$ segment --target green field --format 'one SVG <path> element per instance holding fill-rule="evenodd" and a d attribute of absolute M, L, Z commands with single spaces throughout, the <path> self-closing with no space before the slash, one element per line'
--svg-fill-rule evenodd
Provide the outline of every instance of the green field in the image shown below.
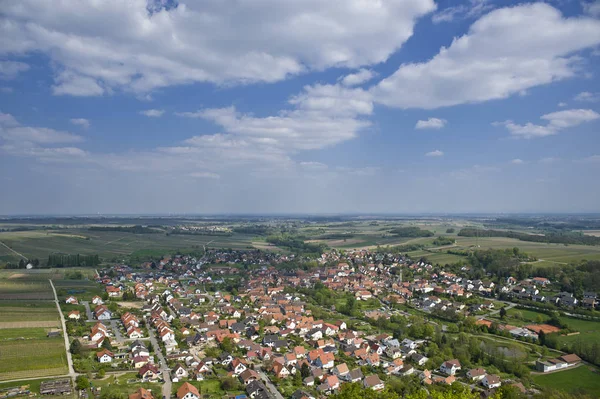
<path fill-rule="evenodd" d="M 600 397 L 600 373 L 598 369 L 592 368 L 586 365 L 582 365 L 573 369 L 543 375 L 543 374 L 533 375 L 534 382 L 541 387 L 567 391 L 574 394 L 583 393 L 595 397 Z"/>
<path fill-rule="evenodd" d="M 44 263 L 50 253 L 62 253 L 97 254 L 103 259 L 121 259 L 137 250 L 146 249 L 162 250 L 166 252 L 181 249 L 203 248 L 204 246 L 240 249 L 251 247 L 253 236 L 240 234 L 235 234 L 231 236 L 203 235 L 172 235 L 168 236 L 164 234 L 136 234 L 123 232 L 105 231 L 90 231 L 86 229 L 69 229 L 58 232 L 41 231 L 0 232 L 0 241 L 19 253 L 29 258 L 37 258 Z M 20 257 L 0 244 L 0 261 L 18 262 Z"/>
<path fill-rule="evenodd" d="M 54 298 L 50 285 L 47 279 L 52 276 L 61 276 L 50 270 L 45 273 L 40 273 L 36 271 L 1 271 L 0 277 L 0 333 L 0 381 L 67 374 L 67 364 L 63 337 L 47 338 L 47 331 L 60 327 L 59 315 L 54 302 L 49 300 L 38 300 Z"/>
<path fill-rule="evenodd" d="M 593 321 L 585 320 L 569 317 L 561 317 L 561 321 L 567 324 L 569 328 L 580 332 L 580 334 L 567 336 L 559 336 L 559 342 L 564 343 L 572 343 L 580 340 L 584 342 L 600 342 L 600 321 Z"/>
<path fill-rule="evenodd" d="M 530 242 L 522 241 L 515 239 L 500 237 L 489 237 L 477 239 L 473 237 L 457 237 L 457 248 L 468 248 L 475 247 L 477 242 L 482 250 L 488 248 L 497 249 L 501 249 L 517 247 L 528 254 L 536 257 L 545 262 L 539 262 L 540 266 L 550 264 L 561 264 L 583 260 L 600 260 L 600 246 L 574 245 L 570 245 Z"/>

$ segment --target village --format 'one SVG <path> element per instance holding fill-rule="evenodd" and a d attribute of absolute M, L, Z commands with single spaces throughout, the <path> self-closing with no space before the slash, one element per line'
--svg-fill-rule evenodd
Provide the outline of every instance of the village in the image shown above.
<path fill-rule="evenodd" d="M 95 280 L 103 286 L 104 294 L 84 303 L 86 312 L 70 311 L 67 316 L 71 323 L 87 322 L 72 339 L 92 354 L 96 364 L 74 361 L 87 368 L 78 371 L 99 371 L 136 370 L 139 381 L 162 384 L 162 398 L 201 399 L 203 383 L 217 380 L 226 396 L 238 398 L 317 398 L 336 393 L 345 383 L 357 383 L 366 389 L 382 390 L 404 378 L 424 387 L 443 387 L 458 383 L 487 397 L 504 384 L 524 392 L 536 392 L 516 378 L 506 378 L 507 374 L 520 374 L 493 362 L 487 367 L 476 367 L 476 361 L 450 349 L 438 350 L 435 341 L 446 343 L 448 333 L 458 333 L 457 325 L 443 320 L 470 320 L 474 332 L 494 330 L 498 336 L 526 343 L 538 343 L 538 332 L 554 327 L 543 323 L 517 327 L 498 322 L 493 317 L 517 304 L 494 298 L 494 293 L 539 302 L 540 291 L 552 283 L 545 278 L 536 278 L 519 281 L 511 277 L 498 287 L 490 280 L 472 280 L 420 261 L 414 261 L 400 255 L 383 254 L 362 250 L 343 253 L 331 252 L 321 255 L 318 267 L 289 269 L 276 266 L 291 259 L 266 253 L 264 260 L 259 253 L 211 253 L 210 265 L 190 256 L 166 257 L 157 262 L 146 262 L 138 267 L 119 265 L 99 270 Z M 582 360 L 575 354 L 550 353 L 535 360 L 533 368 L 541 373 L 576 367 Z M 158 399 L 160 395 L 140 387 L 129 399 Z M 323 291 L 340 300 L 333 306 L 318 297 Z M 559 293 L 553 301 L 575 305 L 566 293 Z M 65 298 L 65 304 L 80 304 L 76 295 Z M 406 327 L 396 331 L 388 327 L 394 323 Z M 461 327 L 460 340 L 467 330 Z"/>

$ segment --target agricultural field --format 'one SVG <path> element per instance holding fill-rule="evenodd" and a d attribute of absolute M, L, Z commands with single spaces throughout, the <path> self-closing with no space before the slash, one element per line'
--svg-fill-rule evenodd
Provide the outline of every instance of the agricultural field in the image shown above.
<path fill-rule="evenodd" d="M 18 254 L 31 259 L 36 258 L 44 263 L 51 253 L 75 253 L 91 255 L 98 254 L 103 260 L 120 260 L 137 250 L 150 249 L 168 251 L 180 249 L 202 249 L 204 245 L 215 247 L 242 249 L 252 246 L 253 235 L 235 234 L 231 236 L 205 235 L 178 235 L 152 234 L 137 234 L 114 231 L 92 231 L 85 229 L 70 229 L 54 232 L 45 230 L 0 232 L 0 242 L 11 248 L 12 251 L 0 244 L 0 262 L 18 262 L 21 258 Z"/>
<path fill-rule="evenodd" d="M 539 374 L 533 375 L 533 382 L 541 387 L 566 391 L 575 394 L 583 393 L 595 397 L 600 397 L 600 373 L 599 369 L 583 364 L 575 368 L 548 374 Z"/>
<path fill-rule="evenodd" d="M 16 379 L 62 375 L 67 373 L 67 366 L 64 342 L 62 336 L 50 338 L 46 336 L 49 331 L 59 329 L 61 325 L 55 303 L 50 299 L 54 298 L 48 278 L 62 276 L 52 271 L 45 273 L 40 273 L 36 271 L 1 271 L 0 276 L 0 354 L 2 361 L 0 365 L 0 381 L 12 380 Z"/>
<path fill-rule="evenodd" d="M 465 249 L 475 247 L 478 242 L 480 249 L 485 249 L 489 248 L 496 249 L 503 249 L 517 247 L 523 252 L 538 258 L 539 265 L 562 264 L 583 260 L 600 260 L 600 246 L 578 245 L 570 245 L 547 243 L 528 242 L 510 238 L 498 237 L 488 237 L 476 239 L 475 237 L 457 237 L 456 249 Z M 534 262 L 533 265 L 538 264 L 538 262 Z"/>

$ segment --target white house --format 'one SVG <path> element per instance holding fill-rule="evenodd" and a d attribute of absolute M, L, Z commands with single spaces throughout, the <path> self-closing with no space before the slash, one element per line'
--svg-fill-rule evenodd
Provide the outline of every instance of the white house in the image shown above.
<path fill-rule="evenodd" d="M 486 388 L 491 389 L 496 388 L 501 386 L 501 382 L 499 377 L 495 375 L 491 375 L 487 374 L 482 380 L 482 383 Z"/>
<path fill-rule="evenodd" d="M 459 361 L 456 359 L 452 359 L 454 360 L 445 361 L 440 367 L 440 371 L 448 375 L 452 375 L 456 374 L 457 371 L 461 370 L 461 366 Z"/>

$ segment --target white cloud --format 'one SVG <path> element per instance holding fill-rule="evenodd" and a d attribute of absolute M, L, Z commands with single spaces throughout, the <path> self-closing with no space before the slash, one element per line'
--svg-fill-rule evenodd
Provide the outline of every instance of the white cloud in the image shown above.
<path fill-rule="evenodd" d="M 148 110 L 140 111 L 140 114 L 144 115 L 148 117 L 161 117 L 164 113 L 165 111 L 161 109 L 150 109 Z"/>
<path fill-rule="evenodd" d="M 505 98 L 534 87 L 575 76 L 580 68 L 580 59 L 574 53 L 600 44 L 600 20 L 584 17 L 564 18 L 558 10 L 545 3 L 536 3 L 495 10 L 477 20 L 470 28 L 467 34 L 453 40 L 449 47 L 443 47 L 437 55 L 427 62 L 402 64 L 395 73 L 380 82 L 372 90 L 375 101 L 392 107 L 429 109 L 466 103 L 473 103 Z"/>
<path fill-rule="evenodd" d="M 194 112 L 179 112 L 178 116 L 207 119 L 222 127 L 227 133 L 240 137 L 249 142 L 290 151 L 325 148 L 354 138 L 362 130 L 370 126 L 371 122 L 361 116 L 372 115 L 373 108 L 370 93 L 358 88 L 348 88 L 338 85 L 316 85 L 305 87 L 302 93 L 291 98 L 288 102 L 295 107 L 291 110 L 283 110 L 276 115 L 261 117 L 240 113 L 233 107 L 214 109 L 204 109 Z"/>
<path fill-rule="evenodd" d="M 505 126 L 513 136 L 528 139 L 542 137 L 558 134 L 561 130 L 577 126 L 583 123 L 592 121 L 600 118 L 600 114 L 590 109 L 573 109 L 555 112 L 544 115 L 540 118 L 548 121 L 546 125 L 537 125 L 529 122 L 524 125 L 517 124 L 512 121 L 498 122 L 492 124 L 496 126 Z"/>
<path fill-rule="evenodd" d="M 328 167 L 326 164 L 319 162 L 310 161 L 306 162 L 300 162 L 300 167 L 306 170 L 313 171 L 320 171 L 328 169 Z"/>
<path fill-rule="evenodd" d="M 596 0 L 594 1 L 589 2 L 584 2 L 582 3 L 584 11 L 585 12 L 595 17 L 599 17 L 600 15 L 600 1 Z"/>
<path fill-rule="evenodd" d="M 437 24 L 444 22 L 451 22 L 457 19 L 477 17 L 490 10 L 494 7 L 488 0 L 469 0 L 469 4 L 465 4 L 449 7 L 439 11 L 432 16 L 432 23 Z"/>
<path fill-rule="evenodd" d="M 574 97 L 574 100 L 578 101 L 587 102 L 596 102 L 600 101 L 600 93 L 594 93 L 585 91 L 578 94 Z"/>
<path fill-rule="evenodd" d="M 20 156 L 33 157 L 42 162 L 67 162 L 75 158 L 81 159 L 89 154 L 85 151 L 75 147 L 52 147 L 52 145 L 58 145 L 82 142 L 83 137 L 66 132 L 43 127 L 22 126 L 11 114 L 5 114 L 0 112 L 0 138 L 3 142 L 0 146 L 0 152 L 12 155 Z"/>
<path fill-rule="evenodd" d="M 560 158 L 552 157 L 547 157 L 540 159 L 538 162 L 542 164 L 552 164 L 560 161 Z"/>
<path fill-rule="evenodd" d="M 88 129 L 90 126 L 91 125 L 89 120 L 84 118 L 72 118 L 74 119 L 70 119 L 70 123 L 74 125 L 80 126 L 85 129 Z"/>
<path fill-rule="evenodd" d="M 424 155 L 426 156 L 429 157 L 440 157 L 444 155 L 444 152 L 443 152 L 439 150 L 433 150 L 435 151 L 428 152 Z"/>
<path fill-rule="evenodd" d="M 582 163 L 600 163 L 600 155 L 593 155 L 588 157 L 575 161 L 577 162 Z"/>
<path fill-rule="evenodd" d="M 57 75 L 55 79 L 55 84 L 52 88 L 55 95 L 65 95 L 80 96 L 80 97 L 101 95 L 105 93 L 105 89 L 100 85 L 96 79 L 69 71 L 70 72 L 63 72 Z"/>
<path fill-rule="evenodd" d="M 519 158 L 515 159 L 514 159 L 510 161 L 511 164 L 516 165 L 520 165 L 526 163 L 521 159 L 517 159 Z"/>
<path fill-rule="evenodd" d="M 420 120 L 416 123 L 415 128 L 416 129 L 439 129 L 443 128 L 446 124 L 448 122 L 444 119 L 434 118 L 430 118 L 427 120 Z"/>
<path fill-rule="evenodd" d="M 193 172 L 188 174 L 188 176 L 195 178 L 200 178 L 219 179 L 220 177 L 220 175 L 215 173 L 209 172 Z"/>
<path fill-rule="evenodd" d="M 360 85 L 372 79 L 377 75 L 374 71 L 367 69 L 360 69 L 358 72 L 344 76 L 344 77 L 340 78 L 342 85 L 347 86 L 355 86 Z"/>
<path fill-rule="evenodd" d="M 30 66 L 22 62 L 10 61 L 0 61 L 0 79 L 12 79 L 16 77 L 20 73 L 29 70 Z M 1 18 L 0 21 L 1 23 Z"/>
<path fill-rule="evenodd" d="M 559 102 L 558 105 L 558 107 L 566 107 L 568 104 L 565 102 Z"/>
<path fill-rule="evenodd" d="M 226 1 L 180 3 L 177 7 L 148 7 L 147 0 L 58 2 L 52 1 L 23 0 L 3 5 L 0 26 L 0 54 L 27 54 L 39 52 L 48 55 L 58 72 L 55 94 L 100 95 L 111 89 L 124 89 L 140 94 L 158 88 L 197 82 L 213 82 L 219 84 L 240 84 L 256 82 L 274 82 L 311 70 L 321 70 L 331 67 L 357 68 L 384 62 L 412 36 L 416 20 L 437 8 L 433 0 L 392 0 L 381 2 L 358 0 L 308 0 L 289 2 L 274 0 L 237 2 L 234 7 Z"/>

